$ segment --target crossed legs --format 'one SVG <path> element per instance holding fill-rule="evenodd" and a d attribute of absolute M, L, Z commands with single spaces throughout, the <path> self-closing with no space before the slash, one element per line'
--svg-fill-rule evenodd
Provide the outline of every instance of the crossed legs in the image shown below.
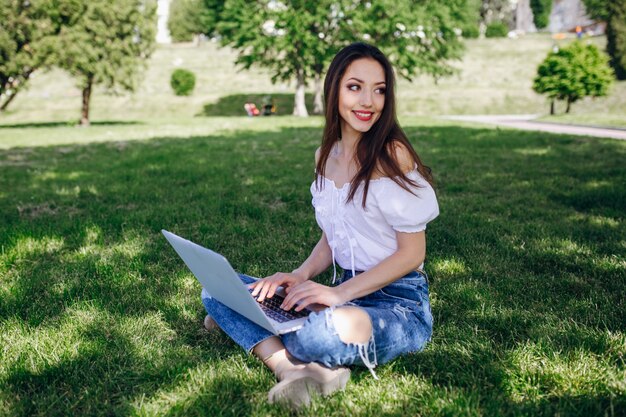
<path fill-rule="evenodd" d="M 253 352 L 276 376 L 279 381 L 268 393 L 269 402 L 284 401 L 295 407 L 310 403 L 310 394 L 328 395 L 344 388 L 350 376 L 350 372 L 347 368 L 339 366 L 332 368 L 326 367 L 315 362 L 305 363 L 290 355 L 279 337 L 271 337 L 259 343 L 254 347 Z M 357 307 L 347 306 L 334 309 L 332 316 L 333 325 L 340 339 L 344 343 L 364 344 L 370 340 L 372 333 L 372 325 L 369 315 L 363 310 Z"/>

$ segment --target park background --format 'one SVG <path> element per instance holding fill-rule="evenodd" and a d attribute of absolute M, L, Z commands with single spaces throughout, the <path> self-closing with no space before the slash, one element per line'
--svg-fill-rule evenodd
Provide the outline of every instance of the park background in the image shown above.
<path fill-rule="evenodd" d="M 272 95 L 283 115 L 293 99 L 294 83 L 270 83 L 271 73 L 260 66 L 242 72 L 234 64 L 238 51 L 209 40 L 156 46 L 136 91 L 115 96 L 98 86 L 93 93 L 90 128 L 79 128 L 81 91 L 71 76 L 59 69 L 37 72 L 0 120 L 0 415 L 132 414 L 149 415 L 290 415 L 287 409 L 266 404 L 266 393 L 275 379 L 256 359 L 247 356 L 222 334 L 204 332 L 198 283 L 159 234 L 162 227 L 223 253 L 237 269 L 258 277 L 298 266 L 319 237 L 307 189 L 313 179 L 313 153 L 320 140 L 323 118 L 290 116 L 246 117 L 242 103 Z M 315 403 L 301 415 L 623 415 L 626 409 L 625 376 L 626 192 L 625 143 L 615 140 L 504 129 L 440 119 L 442 115 L 531 113 L 551 122 L 626 127 L 626 83 L 615 80 L 607 97 L 577 101 L 569 115 L 548 116 L 548 101 L 531 90 L 538 64 L 557 46 L 575 41 L 574 33 L 557 40 L 548 32 L 508 38 L 465 39 L 462 59 L 453 63 L 459 73 L 436 81 L 425 75 L 398 82 L 399 117 L 418 153 L 434 171 L 442 215 L 428 227 L 428 266 L 436 327 L 432 342 L 423 353 L 406 356 L 378 368 L 379 382 L 357 368 L 346 391 Z M 194 71 L 197 85 L 190 96 L 175 96 L 169 78 L 177 67 Z M 584 38 L 604 50 L 605 36 Z"/>

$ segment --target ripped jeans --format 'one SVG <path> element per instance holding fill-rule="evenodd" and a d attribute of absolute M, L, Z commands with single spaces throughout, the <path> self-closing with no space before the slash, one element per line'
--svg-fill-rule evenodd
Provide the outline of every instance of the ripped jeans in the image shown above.
<path fill-rule="evenodd" d="M 373 370 L 375 366 L 389 361 L 404 353 L 422 350 L 431 336 L 433 322 L 430 308 L 427 276 L 423 273 L 413 271 L 383 288 L 368 295 L 345 304 L 362 308 L 370 317 L 373 329 L 373 333 L 368 343 L 346 343 L 341 340 L 335 328 L 332 318 L 333 311 L 340 306 L 311 313 L 302 328 L 280 336 L 288 352 L 296 358 L 304 362 L 317 362 L 329 367 L 344 365 L 362 365 L 370 369 L 375 378 Z M 225 332 L 229 336 L 246 351 L 251 352 L 255 345 L 275 335 L 220 303 L 203 290 L 202 300 L 207 312 Z M 339 283 L 352 279 L 352 271 L 345 271 Z M 244 283 L 252 283 L 255 279 L 240 273 L 240 277 Z"/>

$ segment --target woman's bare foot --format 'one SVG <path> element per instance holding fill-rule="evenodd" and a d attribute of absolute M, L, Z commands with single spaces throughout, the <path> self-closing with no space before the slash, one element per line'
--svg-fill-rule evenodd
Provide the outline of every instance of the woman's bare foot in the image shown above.
<path fill-rule="evenodd" d="M 270 403 L 279 402 L 283 402 L 287 403 L 294 408 L 310 404 L 311 395 L 318 395 L 327 396 L 339 390 L 344 389 L 350 377 L 350 370 L 345 367 L 339 367 L 329 368 L 314 362 L 307 364 L 299 369 L 290 370 L 281 375 L 280 382 L 271 389 L 268 394 L 268 400 Z"/>

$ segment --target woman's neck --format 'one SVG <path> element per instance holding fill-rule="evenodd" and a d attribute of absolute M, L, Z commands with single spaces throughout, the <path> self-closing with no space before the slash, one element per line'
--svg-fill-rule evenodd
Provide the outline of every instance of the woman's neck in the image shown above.
<path fill-rule="evenodd" d="M 348 162 L 352 161 L 355 155 L 357 146 L 361 136 L 361 132 L 351 131 L 345 131 L 348 129 L 342 129 L 342 137 L 339 146 L 340 152 L 339 157 L 344 160 Z"/>

